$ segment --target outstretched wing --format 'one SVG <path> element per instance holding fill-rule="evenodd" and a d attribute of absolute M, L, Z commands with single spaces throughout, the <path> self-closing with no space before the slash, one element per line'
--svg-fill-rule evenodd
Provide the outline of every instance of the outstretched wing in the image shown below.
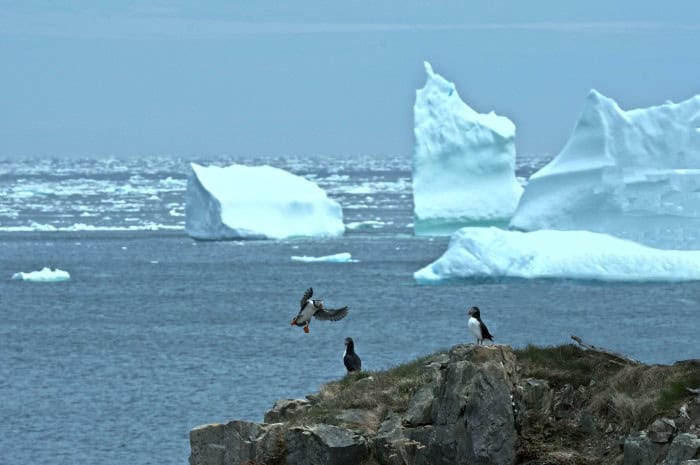
<path fill-rule="evenodd" d="M 305 292 L 300 302 L 300 312 L 304 308 L 308 300 L 312 297 L 313 293 L 313 290 L 310 286 Z"/>
<path fill-rule="evenodd" d="M 322 320 L 337 321 L 343 319 L 348 313 L 348 307 L 346 306 L 339 309 L 318 309 L 314 315 L 317 319 Z"/>

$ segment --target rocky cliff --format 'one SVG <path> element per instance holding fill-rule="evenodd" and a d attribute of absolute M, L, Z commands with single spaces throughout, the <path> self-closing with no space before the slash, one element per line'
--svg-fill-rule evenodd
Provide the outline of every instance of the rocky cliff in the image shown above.
<path fill-rule="evenodd" d="M 435 354 L 388 371 L 355 373 L 321 387 L 319 392 L 300 399 L 277 401 L 262 424 L 234 420 L 226 424 L 205 424 L 190 431 L 190 465 L 236 465 L 265 464 L 314 465 L 318 464 L 447 465 L 556 465 L 622 464 L 627 465 L 700 465 L 700 397 L 685 388 L 700 386 L 700 361 L 681 362 L 671 366 L 647 366 L 603 352 L 570 346 L 546 348 L 530 347 L 519 352 L 502 345 L 486 346 L 458 345 L 446 353 Z"/>

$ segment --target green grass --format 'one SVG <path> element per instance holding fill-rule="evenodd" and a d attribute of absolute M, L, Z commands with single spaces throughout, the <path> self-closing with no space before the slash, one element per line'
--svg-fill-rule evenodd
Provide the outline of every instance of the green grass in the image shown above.
<path fill-rule="evenodd" d="M 544 379 L 548 380 L 555 387 L 570 383 L 575 387 L 589 385 L 591 381 L 597 377 L 604 377 L 615 371 L 619 370 L 621 366 L 603 354 L 585 351 L 572 344 L 556 346 L 547 346 L 543 347 L 530 345 L 523 349 L 515 351 L 523 376 Z"/>
<path fill-rule="evenodd" d="M 351 373 L 337 381 L 329 383 L 324 386 L 322 400 L 302 415 L 293 419 L 290 423 L 294 425 L 321 423 L 338 424 L 336 417 L 342 410 L 355 409 L 366 410 L 372 412 L 372 417 L 377 421 L 366 425 L 360 425 L 370 430 L 376 429 L 388 412 L 395 412 L 400 413 L 406 410 L 410 399 L 415 391 L 421 386 L 431 381 L 431 371 L 424 366 L 436 355 L 432 354 L 392 368 L 385 371 L 364 371 Z"/>

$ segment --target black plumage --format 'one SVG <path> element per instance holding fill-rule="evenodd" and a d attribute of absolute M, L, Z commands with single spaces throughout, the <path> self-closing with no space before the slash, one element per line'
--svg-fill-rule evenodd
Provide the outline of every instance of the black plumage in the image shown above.
<path fill-rule="evenodd" d="M 481 344 L 483 340 L 489 340 L 493 342 L 493 337 L 490 333 L 487 327 L 481 319 L 480 314 L 480 309 L 476 306 L 470 308 L 469 312 L 470 318 L 468 325 L 474 334 L 477 340 L 477 344 Z M 473 323 L 474 319 L 478 324 L 478 330 Z"/>
<path fill-rule="evenodd" d="M 361 370 L 361 360 L 359 356 L 355 353 L 354 348 L 354 340 L 350 337 L 346 337 L 345 342 L 346 347 L 344 356 L 343 360 L 346 368 L 349 372 L 357 371 Z"/>

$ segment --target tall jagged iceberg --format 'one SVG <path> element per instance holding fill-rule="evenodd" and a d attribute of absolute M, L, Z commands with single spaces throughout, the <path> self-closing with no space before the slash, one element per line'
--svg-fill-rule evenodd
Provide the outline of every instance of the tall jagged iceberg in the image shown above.
<path fill-rule="evenodd" d="M 425 86 L 417 91 L 414 109 L 414 129 L 415 139 L 413 168 L 414 232 L 419 235 L 448 235 L 465 225 L 507 225 L 523 191 L 515 176 L 515 125 L 507 118 L 494 113 L 482 114 L 478 113 L 461 100 L 453 83 L 436 74 L 429 63 L 424 62 L 427 78 Z"/>
<path fill-rule="evenodd" d="M 592 89 L 589 94 L 582 114 L 569 140 L 559 155 L 531 177 L 510 224 L 512 228 L 523 230 L 549 229 L 584 230 L 607 233 L 656 247 L 668 249 L 700 249 L 700 95 L 677 104 L 669 103 L 648 108 L 624 111 L 611 99 Z"/>
<path fill-rule="evenodd" d="M 329 199 L 325 192 L 314 183 L 284 170 L 268 166 L 255 166 L 233 165 L 226 167 L 211 166 L 207 167 L 192 162 L 186 192 L 186 231 L 193 238 L 205 240 L 240 239 L 281 239 L 293 237 L 324 236 L 339 236 L 343 234 L 342 208 L 336 201 Z"/>

